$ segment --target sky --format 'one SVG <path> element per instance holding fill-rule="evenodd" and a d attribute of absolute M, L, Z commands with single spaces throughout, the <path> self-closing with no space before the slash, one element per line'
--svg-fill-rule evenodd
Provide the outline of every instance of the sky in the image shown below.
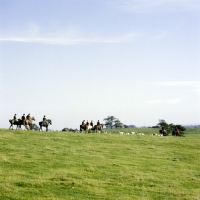
<path fill-rule="evenodd" d="M 155 126 L 162 118 L 168 123 L 185 125 L 192 124 L 200 124 L 200 0 L 194 0 L 66 0 L 0 0 L 0 128 L 10 128 L 9 120 L 16 114 L 19 119 L 24 114 L 34 116 L 36 125 L 42 120 L 44 115 L 53 122 L 49 129 L 61 130 L 65 128 L 78 128 L 83 120 L 92 120 L 95 124 L 99 119 L 102 124 L 107 116 L 114 116 L 126 125 L 145 126 Z"/>

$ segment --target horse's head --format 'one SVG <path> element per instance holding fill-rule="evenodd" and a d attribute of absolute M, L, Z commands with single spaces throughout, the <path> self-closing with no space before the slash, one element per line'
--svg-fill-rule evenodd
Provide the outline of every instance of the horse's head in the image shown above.
<path fill-rule="evenodd" d="M 48 123 L 52 125 L 52 122 L 49 118 L 48 121 L 47 119 Z"/>
<path fill-rule="evenodd" d="M 35 121 L 34 115 L 31 119 L 34 121 Z"/>

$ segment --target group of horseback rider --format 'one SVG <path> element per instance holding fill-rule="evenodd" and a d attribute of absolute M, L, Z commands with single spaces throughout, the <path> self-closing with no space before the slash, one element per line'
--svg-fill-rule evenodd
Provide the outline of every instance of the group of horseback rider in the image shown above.
<path fill-rule="evenodd" d="M 94 126 L 92 119 L 91 122 L 88 122 L 88 119 L 86 123 L 85 124 L 85 120 L 82 121 L 82 126 L 86 126 L 85 125 L 89 126 L 89 125 L 93 127 L 93 124 Z M 101 125 L 100 124 L 99 119 L 97 122 L 97 126 Z"/>
<path fill-rule="evenodd" d="M 85 120 L 82 121 L 82 126 L 92 126 L 93 128 L 93 121 L 91 119 L 91 122 L 88 122 L 88 119 L 86 123 L 85 124 Z M 97 126 L 101 125 L 98 119 L 96 126 L 97 124 Z"/>
<path fill-rule="evenodd" d="M 21 125 L 24 125 L 25 129 L 29 130 L 33 128 L 33 124 L 32 121 L 35 121 L 35 118 L 30 116 L 30 115 L 29 113 L 26 117 L 24 113 L 22 117 L 17 119 L 17 115 L 15 114 L 13 118 L 9 120 L 10 124 L 11 124 L 9 129 L 13 128 L 13 125 L 17 125 L 16 129 L 21 129 Z M 44 115 L 43 119 L 40 123 L 39 121 L 39 126 L 40 126 L 39 130 L 42 130 L 43 125 L 45 128 L 46 126 L 46 131 L 48 131 L 48 126 L 49 124 L 52 125 L 52 121 L 50 119 L 46 119 L 46 116 Z"/>
<path fill-rule="evenodd" d="M 23 125 L 25 120 L 30 120 L 31 118 L 30 114 L 29 113 L 26 117 L 25 114 L 23 114 L 23 117 L 22 115 L 21 120 L 23 121 Z M 17 115 L 15 114 L 13 117 L 14 122 L 18 122 L 19 119 L 17 119 Z M 48 121 L 47 120 L 45 115 L 44 114 L 43 121 L 44 122 Z"/>
<path fill-rule="evenodd" d="M 103 126 L 103 123 L 102 125 L 98 119 L 96 126 L 95 124 L 94 126 L 92 119 L 90 123 L 87 119 L 87 122 L 84 121 L 86 120 L 83 120 L 80 126 L 80 131 L 85 130 L 102 130 Z"/>
<path fill-rule="evenodd" d="M 164 135 L 162 136 L 167 136 L 168 135 L 167 130 L 163 125 L 162 128 L 159 132 L 162 134 Z M 172 132 L 172 135 L 174 135 L 178 136 L 180 133 L 180 131 L 177 126 L 176 126 Z"/>
<path fill-rule="evenodd" d="M 31 118 L 29 113 L 25 118 L 25 114 L 23 114 L 23 117 L 22 115 L 21 119 L 24 123 L 25 119 L 29 120 Z M 13 117 L 14 122 L 18 122 L 19 119 L 17 119 L 17 115 L 15 114 Z"/>

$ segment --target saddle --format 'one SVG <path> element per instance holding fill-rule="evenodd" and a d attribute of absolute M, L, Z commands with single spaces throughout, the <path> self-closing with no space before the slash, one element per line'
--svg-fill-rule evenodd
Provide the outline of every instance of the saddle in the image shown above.
<path fill-rule="evenodd" d="M 45 126 L 47 125 L 47 121 L 42 121 L 42 125 Z"/>

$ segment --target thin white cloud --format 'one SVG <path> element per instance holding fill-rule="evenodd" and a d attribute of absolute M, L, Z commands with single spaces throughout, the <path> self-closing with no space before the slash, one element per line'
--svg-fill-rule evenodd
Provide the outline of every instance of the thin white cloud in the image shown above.
<path fill-rule="evenodd" d="M 198 0 L 114 0 L 116 1 L 112 1 L 112 5 L 119 8 L 129 12 L 144 13 L 159 12 L 157 13 L 166 12 L 181 12 L 196 11 L 200 11 L 200 1 Z"/>
<path fill-rule="evenodd" d="M 0 37 L 0 41 L 9 42 L 17 42 L 36 43 L 48 44 L 61 45 L 73 45 L 77 44 L 102 43 L 122 43 L 129 42 L 134 40 L 134 35 L 130 34 L 126 35 L 120 36 L 119 37 L 107 38 L 96 37 L 92 38 L 60 38 L 54 37 L 50 38 L 42 37 L 22 37 L 18 36 L 4 37 Z"/>
<path fill-rule="evenodd" d="M 158 99 L 160 100 L 152 100 L 147 102 L 147 103 L 152 104 L 177 104 L 181 102 L 181 99 L 170 99 L 162 100 Z"/>
<path fill-rule="evenodd" d="M 60 38 L 55 36 L 53 37 L 32 37 L 14 36 L 7 36 L 9 37 L 4 36 L 0 36 L 0 41 L 9 42 L 17 42 L 36 43 L 48 44 L 61 45 L 72 45 L 76 44 L 103 43 L 122 43 L 134 41 L 134 40 L 137 36 L 138 35 L 131 34 L 127 34 L 125 35 L 108 38 L 98 37 L 87 38 L 81 37 L 74 38 L 62 37 Z"/>
<path fill-rule="evenodd" d="M 62 31 L 60 30 L 56 32 L 49 34 L 50 33 L 46 34 L 40 32 L 38 27 L 36 25 L 32 24 L 27 28 L 29 29 L 19 32 L 14 33 L 16 34 L 10 33 L 4 34 L 0 34 L 0 42 L 14 42 L 35 43 L 47 44 L 60 45 L 71 45 L 82 44 L 103 43 L 122 43 L 131 42 L 135 40 L 135 39 L 139 37 L 139 34 L 134 33 L 130 33 L 122 35 L 110 37 L 90 36 L 85 37 L 80 34 L 81 31 L 78 31 L 72 28 Z"/>

